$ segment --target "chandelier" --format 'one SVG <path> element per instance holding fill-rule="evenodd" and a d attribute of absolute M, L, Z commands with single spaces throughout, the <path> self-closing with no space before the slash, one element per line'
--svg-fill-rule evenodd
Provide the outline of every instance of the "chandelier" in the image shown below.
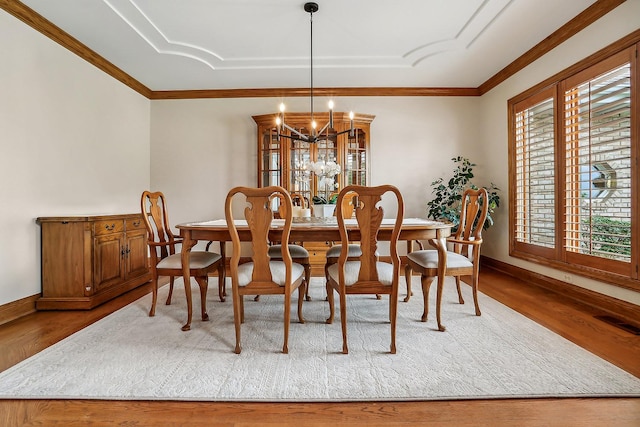
<path fill-rule="evenodd" d="M 282 137 L 314 143 L 321 139 L 321 135 L 328 129 L 333 131 L 333 110 L 334 104 L 332 100 L 328 102 L 329 114 L 329 121 L 317 132 L 317 124 L 314 119 L 313 80 L 313 13 L 318 11 L 318 4 L 314 2 L 308 2 L 304 4 L 304 10 L 310 14 L 310 106 L 311 132 L 307 135 L 289 126 L 285 122 L 285 107 L 284 103 L 280 103 L 280 112 L 276 118 L 276 122 L 278 133 L 278 140 Z M 350 128 L 346 130 L 332 134 L 337 136 L 349 132 L 352 137 L 354 134 L 353 121 L 354 113 L 350 111 L 349 115 L 350 121 Z M 290 130 L 291 135 L 281 133 L 284 129 Z"/>

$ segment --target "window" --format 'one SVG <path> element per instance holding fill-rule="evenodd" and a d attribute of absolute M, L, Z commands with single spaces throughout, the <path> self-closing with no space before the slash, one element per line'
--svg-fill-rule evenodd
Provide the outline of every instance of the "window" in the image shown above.
<path fill-rule="evenodd" d="M 557 80 L 547 82 L 509 101 L 510 187 L 510 255 L 640 290 L 638 274 L 639 253 L 635 248 L 640 247 L 640 227 L 633 223 L 640 215 L 634 194 L 638 192 L 638 105 L 637 60 L 635 45 L 594 63 L 578 64 L 569 71 L 560 74 Z"/>

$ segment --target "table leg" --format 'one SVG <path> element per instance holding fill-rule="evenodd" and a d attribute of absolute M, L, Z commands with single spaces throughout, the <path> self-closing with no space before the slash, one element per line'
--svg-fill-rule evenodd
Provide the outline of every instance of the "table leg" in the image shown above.
<path fill-rule="evenodd" d="M 191 249 L 195 244 L 197 242 L 191 239 L 191 233 L 189 230 L 185 230 L 183 240 L 181 254 L 181 258 L 185 291 L 187 306 L 187 323 L 181 328 L 184 332 L 190 330 L 192 318 L 192 300 L 190 266 L 190 255 Z"/>
<path fill-rule="evenodd" d="M 446 238 L 438 238 L 432 240 L 436 244 L 436 248 L 438 252 L 438 276 L 437 289 L 436 312 L 436 316 L 438 328 L 439 331 L 445 331 L 445 327 L 441 324 L 441 303 L 446 271 L 447 257 L 447 253 Z"/>
<path fill-rule="evenodd" d="M 219 241 L 220 253 L 222 260 L 222 271 L 218 273 L 222 275 L 221 284 L 219 284 L 219 297 L 221 302 L 225 302 L 226 296 L 226 256 L 226 241 Z"/>
<path fill-rule="evenodd" d="M 412 296 L 411 282 L 412 278 L 411 277 L 412 271 L 408 263 L 405 269 L 405 273 L 406 287 L 407 293 L 404 302 L 408 302 L 409 301 L 411 296 Z M 407 254 L 413 252 L 413 240 L 407 240 Z"/>

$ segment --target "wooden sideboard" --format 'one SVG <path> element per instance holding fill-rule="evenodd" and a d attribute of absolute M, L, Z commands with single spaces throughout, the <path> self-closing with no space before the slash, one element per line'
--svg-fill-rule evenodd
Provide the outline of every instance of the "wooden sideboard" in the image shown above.
<path fill-rule="evenodd" d="M 79 310 L 90 309 L 149 281 L 152 277 L 148 267 L 147 244 L 147 233 L 141 213 L 116 215 L 53 217 L 41 217 L 36 219 L 41 228 L 42 297 L 36 301 L 36 309 L 41 310 Z"/>

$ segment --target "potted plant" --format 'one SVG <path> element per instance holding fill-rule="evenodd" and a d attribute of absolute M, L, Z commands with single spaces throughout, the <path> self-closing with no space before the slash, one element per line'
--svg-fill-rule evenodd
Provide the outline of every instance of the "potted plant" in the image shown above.
<path fill-rule="evenodd" d="M 443 219 L 448 221 L 454 224 L 454 231 L 458 224 L 461 208 L 461 202 L 462 194 L 466 188 L 479 189 L 471 180 L 474 176 L 472 170 L 476 164 L 470 162 L 468 158 L 460 156 L 451 159 L 456 165 L 451 178 L 447 182 L 441 177 L 431 183 L 432 191 L 436 197 L 427 203 L 428 210 L 427 217 L 438 220 Z M 485 186 L 489 197 L 489 203 L 488 214 L 483 229 L 487 229 L 493 225 L 493 220 L 492 215 L 499 206 L 500 198 L 499 193 L 500 189 L 492 182 L 489 186 Z"/>
<path fill-rule="evenodd" d="M 337 187 L 336 177 L 341 171 L 341 166 L 333 161 L 309 162 L 308 168 L 316 177 L 318 194 L 312 197 L 314 217 L 326 217 L 333 216 L 337 199 L 337 194 L 333 194 Z"/>

